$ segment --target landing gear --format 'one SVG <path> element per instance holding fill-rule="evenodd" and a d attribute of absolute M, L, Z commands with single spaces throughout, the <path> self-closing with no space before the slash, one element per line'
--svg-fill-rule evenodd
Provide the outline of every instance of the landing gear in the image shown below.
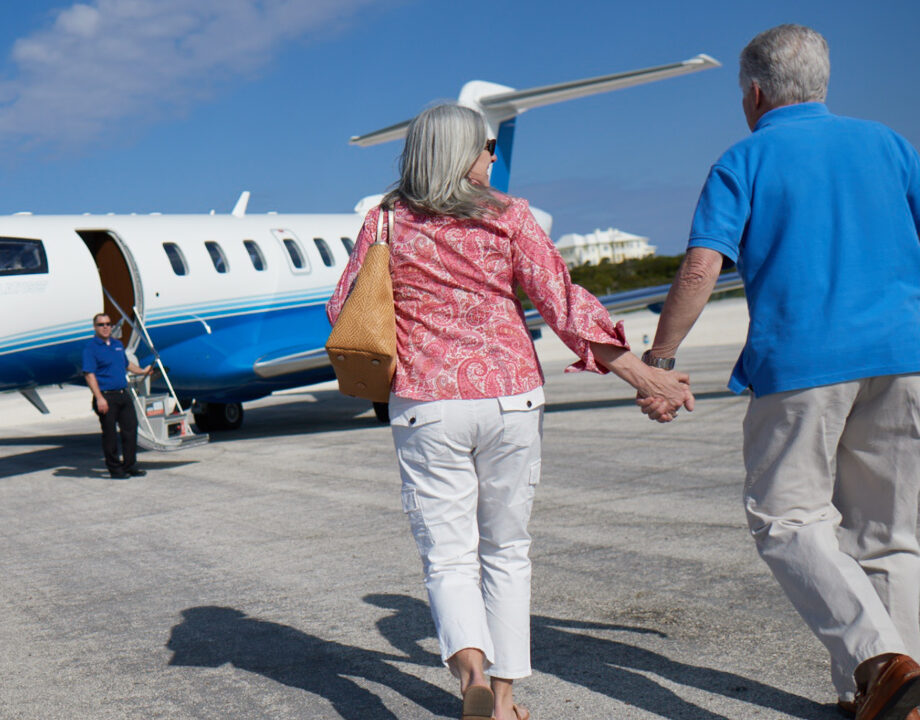
<path fill-rule="evenodd" d="M 194 416 L 197 427 L 202 431 L 231 430 L 238 429 L 242 424 L 244 413 L 241 403 L 208 403 L 194 406 Z"/>

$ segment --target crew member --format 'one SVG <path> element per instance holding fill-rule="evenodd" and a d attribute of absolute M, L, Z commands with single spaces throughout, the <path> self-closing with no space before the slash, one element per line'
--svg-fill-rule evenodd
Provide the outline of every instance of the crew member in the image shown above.
<path fill-rule="evenodd" d="M 93 394 L 93 408 L 99 418 L 102 430 L 102 442 L 106 465 L 112 478 L 122 479 L 147 475 L 145 471 L 136 465 L 137 432 L 137 419 L 132 400 L 127 391 L 126 369 L 138 375 L 152 375 L 152 366 L 142 368 L 128 360 L 122 343 L 117 339 L 111 337 L 112 324 L 108 315 L 101 313 L 93 317 L 94 335 L 84 346 L 82 367 L 86 381 Z M 118 453 L 118 434 L 121 438 L 122 456 Z"/>

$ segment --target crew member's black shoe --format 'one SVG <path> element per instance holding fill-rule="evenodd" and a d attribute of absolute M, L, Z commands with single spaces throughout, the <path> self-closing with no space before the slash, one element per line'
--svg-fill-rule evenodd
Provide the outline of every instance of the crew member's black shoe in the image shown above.
<path fill-rule="evenodd" d="M 133 467 L 127 471 L 128 475 L 135 477 L 141 477 L 146 476 L 147 472 L 144 470 L 137 467 Z"/>
<path fill-rule="evenodd" d="M 129 473 L 122 470 L 113 470 L 109 472 L 112 479 L 126 479 L 130 477 Z"/>

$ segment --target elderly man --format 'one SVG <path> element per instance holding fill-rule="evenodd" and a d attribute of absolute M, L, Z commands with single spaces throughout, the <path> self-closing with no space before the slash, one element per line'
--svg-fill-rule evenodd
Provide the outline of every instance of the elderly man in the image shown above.
<path fill-rule="evenodd" d="M 647 362 L 666 367 L 708 299 L 724 259 L 736 263 L 745 285 L 750 317 L 749 336 L 728 384 L 734 392 L 753 391 L 744 423 L 745 509 L 757 548 L 801 616 L 829 651 L 841 710 L 857 713 L 858 720 L 903 720 L 920 702 L 920 629 L 920 549 L 916 540 L 920 445 L 920 157 L 904 139 L 880 124 L 831 115 L 824 104 L 830 68 L 825 38 L 809 28 L 785 24 L 759 34 L 743 50 L 740 60 L 742 107 L 752 134 L 729 149 L 711 169 L 694 215 L 687 255 L 669 294 Z M 669 414 L 652 400 L 637 401 L 656 420 Z"/>
<path fill-rule="evenodd" d="M 148 375 L 153 373 L 150 366 L 142 368 L 128 360 L 122 343 L 117 339 L 111 337 L 112 324 L 108 315 L 101 313 L 93 317 L 94 337 L 87 342 L 83 351 L 83 370 L 85 379 L 93 394 L 93 408 L 99 418 L 102 430 L 102 442 L 106 465 L 112 478 L 122 479 L 134 476 L 143 476 L 147 473 L 136 466 L 137 420 L 132 400 L 126 390 L 127 386 L 126 370 L 139 374 Z M 122 456 L 118 454 L 118 434 L 121 438 Z"/>

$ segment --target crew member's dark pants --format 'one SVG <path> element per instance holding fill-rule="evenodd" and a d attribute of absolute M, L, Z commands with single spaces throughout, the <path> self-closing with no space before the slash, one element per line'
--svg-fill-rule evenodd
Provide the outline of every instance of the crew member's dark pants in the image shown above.
<path fill-rule="evenodd" d="M 131 398 L 126 390 L 102 391 L 102 393 L 109 407 L 105 415 L 98 413 L 95 397 L 93 401 L 93 408 L 100 420 L 102 431 L 102 442 L 106 465 L 110 472 L 127 471 L 134 467 L 136 460 L 137 434 L 137 419 Z M 119 458 L 116 423 L 120 431 L 123 459 Z"/>

